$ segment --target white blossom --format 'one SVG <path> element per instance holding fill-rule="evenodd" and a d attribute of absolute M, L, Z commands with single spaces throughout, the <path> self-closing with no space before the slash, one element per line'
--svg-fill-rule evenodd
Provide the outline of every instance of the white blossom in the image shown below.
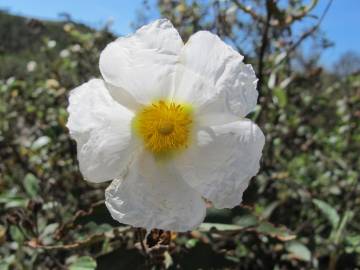
<path fill-rule="evenodd" d="M 27 70 L 28 72 L 32 72 L 36 70 L 35 69 L 37 68 L 37 63 L 34 61 L 29 61 L 27 64 Z"/>
<path fill-rule="evenodd" d="M 61 50 L 59 54 L 61 58 L 66 58 L 70 56 L 70 51 L 66 49 L 62 49 L 64 50 Z"/>
<path fill-rule="evenodd" d="M 53 48 L 55 47 L 57 43 L 56 42 L 55 40 L 49 40 L 47 44 L 48 48 L 52 49 Z"/>
<path fill-rule="evenodd" d="M 209 31 L 196 32 L 185 45 L 169 20 L 162 19 L 142 27 L 132 36 L 119 38 L 105 48 L 100 57 L 100 69 L 103 79 L 93 79 L 73 90 L 70 95 L 68 127 L 71 135 L 77 142 L 79 166 L 85 180 L 97 183 L 113 179 L 105 194 L 107 206 L 113 218 L 123 223 L 148 229 L 155 228 L 176 231 L 187 231 L 195 228 L 204 220 L 206 209 L 204 198 L 211 201 L 216 208 L 231 208 L 241 203 L 242 195 L 250 180 L 259 171 L 259 162 L 265 139 L 260 127 L 244 117 L 256 107 L 258 94 L 256 89 L 257 79 L 251 65 L 244 65 L 242 56 Z"/>
<path fill-rule="evenodd" d="M 71 49 L 72 52 L 80 52 L 81 50 L 81 46 L 78 44 L 76 44 L 72 46 Z"/>

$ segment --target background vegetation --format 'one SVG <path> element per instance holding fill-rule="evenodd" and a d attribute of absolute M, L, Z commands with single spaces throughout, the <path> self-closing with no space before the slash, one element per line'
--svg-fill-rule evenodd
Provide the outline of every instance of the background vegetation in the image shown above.
<path fill-rule="evenodd" d="M 264 0 L 243 1 L 239 0 L 211 1 L 158 0 L 156 6 L 162 17 L 170 18 L 185 40 L 196 31 L 206 29 L 215 32 L 245 56 L 245 61 L 253 64 L 259 78 L 259 106 L 251 116 L 267 135 L 261 170 L 246 192 L 243 204 L 231 210 L 209 209 L 206 222 L 196 231 L 174 235 L 156 231 L 148 237 L 147 246 L 142 248 L 139 241 L 144 232 L 113 222 L 103 203 L 105 184 L 91 184 L 82 180 L 77 164 L 75 143 L 70 139 L 66 127 L 68 94 L 71 89 L 93 77 L 99 77 L 98 62 L 99 54 L 106 44 L 116 38 L 106 29 L 97 31 L 70 21 L 50 22 L 18 17 L 0 11 L 0 265 L 0 269 L 146 269 L 150 268 L 197 269 L 360 269 L 360 190 L 359 179 L 360 127 L 360 61 L 357 53 L 347 53 L 330 71 L 318 63 L 319 54 L 332 44 L 320 30 L 323 17 L 317 18 L 311 15 L 317 1 L 290 0 L 286 1 Z M 148 18 L 149 4 L 145 2 L 135 25 L 142 25 Z M 302 48 L 303 41 L 309 43 L 313 53 L 305 58 Z M 295 24 L 309 25 L 303 33 L 294 30 Z"/>

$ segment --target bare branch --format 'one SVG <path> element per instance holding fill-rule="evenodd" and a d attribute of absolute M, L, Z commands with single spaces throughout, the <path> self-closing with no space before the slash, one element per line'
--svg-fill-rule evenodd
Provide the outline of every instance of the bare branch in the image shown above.
<path fill-rule="evenodd" d="M 262 16 L 257 14 L 256 12 L 251 9 L 253 8 L 244 5 L 237 0 L 233 0 L 233 2 L 239 9 L 248 14 L 255 20 L 259 22 L 266 23 L 266 21 Z"/>
<path fill-rule="evenodd" d="M 306 16 L 310 12 L 314 9 L 318 2 L 318 0 L 313 0 L 311 3 L 300 12 L 296 14 L 296 13 L 291 15 L 292 19 L 292 22 L 296 20 L 299 20 Z"/>
<path fill-rule="evenodd" d="M 297 41 L 290 46 L 286 52 L 286 55 L 278 64 L 282 63 L 285 60 L 289 57 L 291 52 L 293 52 L 296 48 L 300 46 L 303 41 L 315 33 L 319 28 L 329 9 L 330 8 L 333 1 L 334 0 L 330 0 L 324 11 L 317 24 L 308 30 L 303 33 Z"/>
<path fill-rule="evenodd" d="M 37 239 L 33 239 L 27 243 L 28 246 L 35 249 L 54 250 L 68 250 L 81 248 L 95 244 L 103 241 L 106 239 L 112 239 L 116 237 L 120 234 L 130 231 L 133 228 L 130 226 L 126 226 L 124 227 L 120 227 L 114 228 L 110 231 L 102 233 L 94 234 L 83 240 L 82 240 L 67 244 L 49 245 L 44 245 L 40 243 Z"/>
<path fill-rule="evenodd" d="M 258 85 L 258 89 L 260 95 L 261 91 L 261 90 L 263 82 L 263 73 L 265 57 L 265 53 L 267 48 L 269 39 L 268 37 L 270 26 L 270 24 L 272 13 L 271 5 L 273 0 L 267 0 L 266 5 L 266 9 L 267 13 L 266 18 L 266 23 L 263 32 L 260 50 L 259 54 L 258 69 L 258 79 L 259 77 Z"/>

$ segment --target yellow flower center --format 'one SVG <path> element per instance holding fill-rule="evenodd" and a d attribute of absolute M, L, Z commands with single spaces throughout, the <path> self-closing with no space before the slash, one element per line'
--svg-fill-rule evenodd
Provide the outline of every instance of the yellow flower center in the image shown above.
<path fill-rule="evenodd" d="M 134 118 L 133 127 L 136 132 L 142 139 L 147 149 L 156 154 L 168 153 L 177 150 L 183 149 L 188 146 L 190 137 L 191 129 L 193 122 L 192 111 L 189 105 L 179 104 L 172 102 L 168 102 L 160 100 L 149 105 L 141 109 Z"/>

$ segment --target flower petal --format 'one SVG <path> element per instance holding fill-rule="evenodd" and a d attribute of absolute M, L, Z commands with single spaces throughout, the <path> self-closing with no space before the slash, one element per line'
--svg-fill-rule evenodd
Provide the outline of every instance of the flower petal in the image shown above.
<path fill-rule="evenodd" d="M 175 66 L 178 60 L 178 55 L 183 45 L 181 38 L 171 22 L 165 19 L 154 21 L 154 22 L 139 29 L 134 35 L 127 37 L 122 37 L 111 43 L 102 51 L 100 58 L 100 70 L 105 80 L 111 84 L 127 91 L 141 104 L 146 104 L 160 98 L 168 98 L 170 92 L 172 91 Z"/>
<path fill-rule="evenodd" d="M 258 93 L 256 89 L 257 79 L 251 65 L 246 65 L 242 62 L 243 58 L 240 54 L 224 43 L 218 36 L 206 31 L 199 31 L 193 35 L 185 45 L 181 53 L 176 75 L 175 82 L 176 87 L 173 99 L 191 103 L 200 107 L 200 110 L 206 109 L 209 105 L 213 113 L 227 113 L 227 111 L 242 117 L 252 111 L 256 105 L 257 101 Z"/>
<path fill-rule="evenodd" d="M 70 94 L 68 111 L 69 115 L 67 126 L 70 131 L 70 135 L 77 141 L 78 157 L 80 169 L 86 180 L 93 182 L 100 182 L 113 179 L 120 176 L 129 163 L 129 160 L 135 144 L 132 140 L 131 133 L 131 122 L 133 113 L 112 99 L 102 80 L 94 79 L 74 89 Z"/>
<path fill-rule="evenodd" d="M 142 152 L 134 161 L 128 171 L 128 173 L 122 180 L 114 180 L 107 189 L 105 194 L 106 198 L 106 205 L 110 212 L 113 218 L 122 223 L 129 224 L 135 227 L 142 227 L 150 230 L 155 228 L 159 229 L 175 231 L 185 231 L 190 230 L 198 226 L 204 220 L 206 209 L 205 204 L 200 194 L 191 188 L 167 163 L 156 161 L 151 154 Z"/>
<path fill-rule="evenodd" d="M 192 187 L 200 192 L 204 197 L 213 202 L 214 206 L 218 208 L 231 208 L 239 204 L 242 200 L 242 195 L 247 187 L 250 180 L 259 171 L 259 162 L 265 139 L 263 134 L 259 127 L 249 120 L 242 120 L 222 125 L 211 126 L 206 129 L 198 131 L 197 140 L 197 145 L 190 148 L 180 156 L 176 163 L 179 172 L 188 183 Z"/>

